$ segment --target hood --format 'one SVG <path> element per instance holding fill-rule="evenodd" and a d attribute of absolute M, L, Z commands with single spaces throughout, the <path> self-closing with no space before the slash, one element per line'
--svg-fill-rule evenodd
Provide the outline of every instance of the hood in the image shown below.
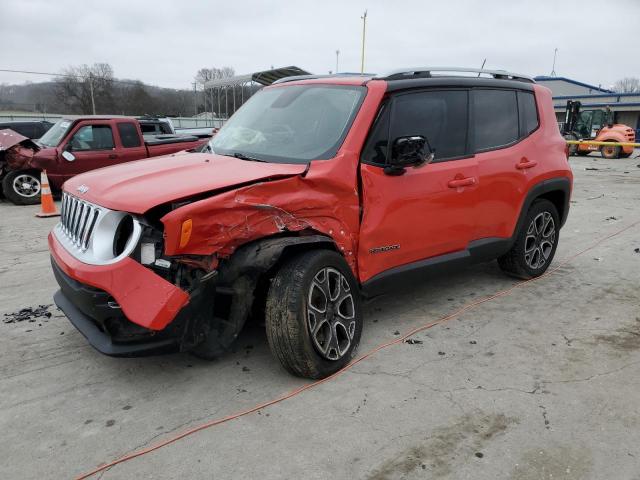
<path fill-rule="evenodd" d="M 307 164 L 284 164 L 247 161 L 225 156 L 201 153 L 185 153 L 132 162 L 91 171 L 72 178 L 65 183 L 64 190 L 75 196 L 110 209 L 141 214 L 156 206 L 169 202 L 187 198 L 199 194 L 264 180 L 297 175 L 305 171 Z"/>
<path fill-rule="evenodd" d="M 38 145 L 32 140 L 10 129 L 0 129 L 0 151 L 8 150 L 12 147 L 16 145 L 21 144 L 26 147 L 35 150 L 39 149 Z"/>

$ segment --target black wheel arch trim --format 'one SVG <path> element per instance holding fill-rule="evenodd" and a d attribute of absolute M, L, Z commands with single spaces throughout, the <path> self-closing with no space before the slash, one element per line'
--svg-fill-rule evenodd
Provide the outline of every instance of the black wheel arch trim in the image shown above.
<path fill-rule="evenodd" d="M 569 212 L 571 189 L 571 180 L 567 177 L 558 177 L 543 181 L 533 186 L 529 191 L 523 203 L 517 224 L 512 234 L 512 239 L 515 240 L 515 236 L 521 227 L 525 220 L 526 214 L 534 201 L 543 196 L 550 193 L 559 192 L 563 193 L 562 210 L 558 212 L 560 216 L 560 228 L 564 226 Z"/>

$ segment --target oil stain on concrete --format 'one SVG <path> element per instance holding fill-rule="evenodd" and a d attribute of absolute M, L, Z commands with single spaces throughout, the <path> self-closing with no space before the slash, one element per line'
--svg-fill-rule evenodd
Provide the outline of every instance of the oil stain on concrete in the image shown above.
<path fill-rule="evenodd" d="M 415 471 L 423 471 L 427 478 L 442 478 L 452 473 L 452 463 L 459 456 L 469 457 L 482 456 L 481 450 L 491 439 L 504 433 L 510 425 L 518 423 L 518 419 L 501 414 L 490 414 L 479 412 L 474 414 L 466 414 L 448 425 L 433 430 L 431 434 L 418 444 L 407 448 L 399 454 L 385 462 L 368 476 L 368 480 L 390 480 L 398 478 L 403 478 Z"/>

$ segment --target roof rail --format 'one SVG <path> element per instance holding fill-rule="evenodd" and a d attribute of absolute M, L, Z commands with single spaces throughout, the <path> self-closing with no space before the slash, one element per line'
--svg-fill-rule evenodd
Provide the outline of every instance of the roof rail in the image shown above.
<path fill-rule="evenodd" d="M 463 73 L 477 73 L 479 78 L 482 75 L 489 75 L 496 79 L 500 79 L 521 81 L 535 83 L 532 77 L 502 70 L 491 70 L 470 68 L 450 67 L 413 67 L 411 68 L 398 69 L 384 74 L 378 75 L 373 78 L 388 80 L 398 80 L 416 78 L 429 78 L 433 76 L 432 73 L 444 73 L 448 72 Z"/>
<path fill-rule="evenodd" d="M 330 78 L 351 77 L 357 77 L 370 78 L 374 76 L 374 74 L 368 74 L 352 73 L 347 72 L 343 73 L 331 74 L 317 75 L 313 74 L 292 76 L 287 77 L 276 80 L 273 84 L 277 84 L 290 82 L 303 80 L 318 79 Z"/>

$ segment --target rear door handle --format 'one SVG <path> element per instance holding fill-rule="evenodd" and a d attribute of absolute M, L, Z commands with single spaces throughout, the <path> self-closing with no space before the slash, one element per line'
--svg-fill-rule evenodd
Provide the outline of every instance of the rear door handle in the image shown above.
<path fill-rule="evenodd" d="M 110 159 L 114 159 L 117 158 L 117 154 L 111 154 L 107 157 Z"/>
<path fill-rule="evenodd" d="M 516 168 L 520 170 L 528 169 L 536 166 L 538 162 L 529 160 L 525 157 L 523 157 L 517 165 L 516 163 Z"/>
<path fill-rule="evenodd" d="M 449 189 L 450 188 L 456 188 L 470 186 L 474 185 L 476 182 L 475 178 L 471 177 L 466 177 L 468 178 L 455 179 L 448 182 Z"/>

